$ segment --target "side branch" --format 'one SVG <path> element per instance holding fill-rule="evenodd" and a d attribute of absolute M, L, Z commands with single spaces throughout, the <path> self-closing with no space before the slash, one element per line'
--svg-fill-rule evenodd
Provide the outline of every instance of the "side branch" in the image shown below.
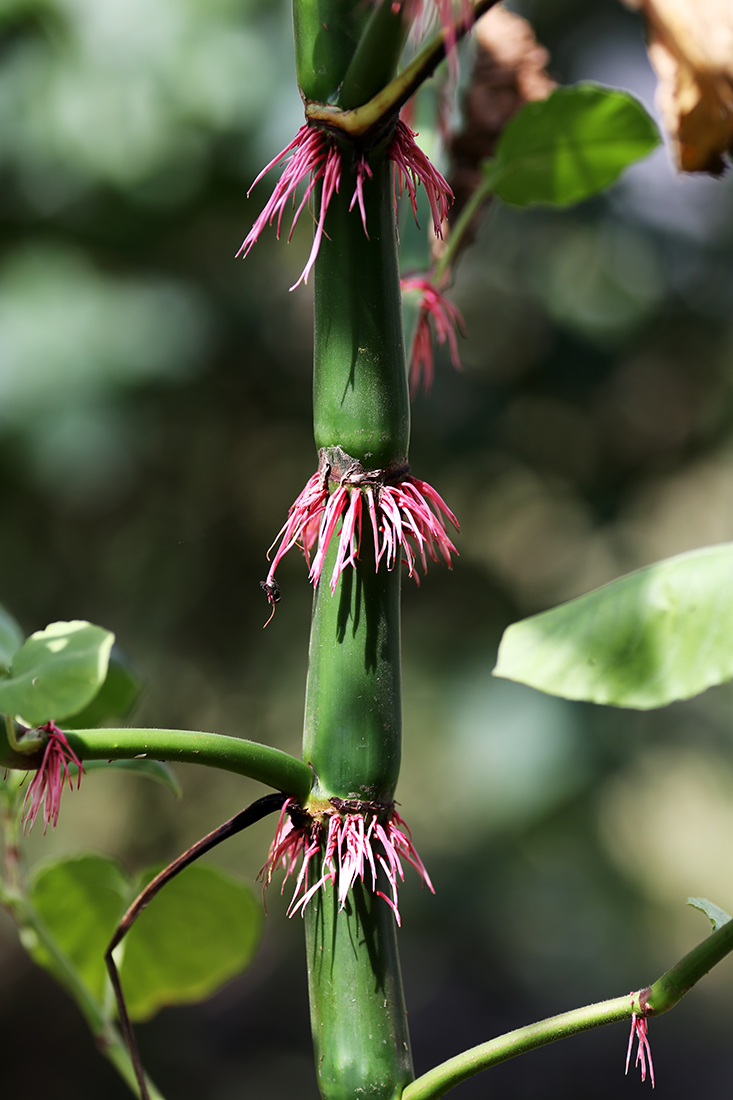
<path fill-rule="evenodd" d="M 400 74 L 369 101 L 356 109 L 343 110 L 333 105 L 311 102 L 307 103 L 305 113 L 308 121 L 321 123 L 331 130 L 347 135 L 353 139 L 378 140 L 407 101 L 433 73 L 446 54 L 446 45 L 449 35 L 445 28 L 440 30 Z M 473 0 L 471 20 L 459 19 L 452 30 L 456 42 L 469 33 L 475 20 L 491 8 L 499 0 Z"/>
<path fill-rule="evenodd" d="M 706 974 L 733 949 L 733 920 L 720 928 L 690 952 L 651 986 L 630 994 L 570 1011 L 513 1031 L 470 1049 L 439 1065 L 407 1086 L 403 1092 L 401 1100 L 436 1100 L 466 1079 L 493 1066 L 529 1051 L 586 1030 L 635 1016 L 642 1019 L 668 1011 Z"/>
<path fill-rule="evenodd" d="M 162 729 L 121 729 L 63 730 L 73 753 L 82 760 L 108 760 L 149 758 L 163 761 L 193 763 L 225 770 L 251 778 L 303 801 L 308 797 L 313 781 L 313 773 L 304 762 L 278 749 L 240 738 L 210 733 Z M 27 757 L 12 752 L 8 743 L 3 745 L 3 732 L 0 727 L 0 766 L 29 769 L 40 767 L 43 752 Z"/>

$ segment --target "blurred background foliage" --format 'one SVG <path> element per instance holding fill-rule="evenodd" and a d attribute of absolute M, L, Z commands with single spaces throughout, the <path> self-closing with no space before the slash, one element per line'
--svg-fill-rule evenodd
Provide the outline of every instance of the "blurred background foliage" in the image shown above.
<path fill-rule="evenodd" d="M 727 686 L 657 713 L 641 714 L 569 703 L 488 676 L 503 626 L 662 556 L 733 537 L 733 226 L 731 181 L 676 177 L 662 150 L 627 174 L 606 196 L 564 213 L 494 208 L 458 272 L 454 295 L 467 320 L 461 375 L 441 358 L 433 394 L 414 403 L 412 469 L 435 484 L 463 521 L 454 573 L 435 567 L 420 590 L 404 585 L 405 763 L 398 798 L 438 890 L 435 900 L 410 880 L 404 888 L 404 972 L 418 1071 L 503 1029 L 645 984 L 707 933 L 705 919 L 683 905 L 690 894 L 733 907 L 733 695 Z M 0 7 L 0 597 L 30 632 L 56 619 L 87 618 L 113 629 L 149 685 L 136 722 L 245 735 L 298 752 L 311 599 L 302 560 L 285 560 L 279 572 L 284 599 L 266 632 L 265 552 L 315 463 L 310 420 L 311 292 L 288 293 L 310 247 L 304 218 L 289 248 L 266 233 L 245 264 L 233 258 L 271 183 L 244 197 L 258 169 L 288 142 L 303 117 L 293 79 L 288 9 L 279 0 L 5 0 Z M 203 1006 L 165 1011 L 140 1034 L 151 1073 L 169 1098 L 315 1097 L 300 928 L 272 888 L 264 946 L 252 969 Z M 65 802 L 57 832 L 28 844 L 32 859 L 90 846 L 119 856 L 130 869 L 173 856 L 256 795 L 254 783 L 183 768 L 184 800 L 127 775 L 94 774 Z M 0 914 L 0 1006 L 7 1096 L 127 1096 L 63 993 L 26 960 L 9 920 Z M 561 82 L 592 79 L 629 89 L 653 109 L 654 86 L 638 21 L 612 0 L 529 0 L 520 7 L 552 54 L 550 73 Z M 718 1088 L 730 1077 L 731 962 L 727 962 L 651 1033 L 659 1085 L 669 1097 Z M 622 1077 L 626 1032 L 617 1026 L 510 1063 L 462 1086 L 456 1095 L 613 1096 L 643 1087 Z M 213 860 L 252 881 L 265 856 L 272 825 L 266 822 L 216 851 Z"/>

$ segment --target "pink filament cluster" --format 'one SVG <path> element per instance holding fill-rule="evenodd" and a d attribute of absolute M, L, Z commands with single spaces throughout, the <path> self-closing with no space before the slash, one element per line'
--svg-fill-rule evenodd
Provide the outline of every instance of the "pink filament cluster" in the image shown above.
<path fill-rule="evenodd" d="M 388 150 L 388 156 L 394 163 L 395 186 L 395 202 L 406 188 L 413 213 L 417 224 L 417 186 L 422 183 L 431 209 L 434 233 L 439 238 L 443 238 L 442 225 L 448 215 L 448 208 L 454 197 L 452 190 L 445 179 L 415 142 L 416 132 L 410 129 L 402 120 L 398 120 L 394 136 Z"/>
<path fill-rule="evenodd" d="M 271 196 L 240 247 L 237 256 L 247 256 L 266 226 L 276 221 L 276 232 L 279 239 L 285 207 L 291 202 L 294 212 L 288 237 L 289 242 L 303 209 L 309 207 L 316 184 L 322 180 L 319 211 L 311 250 L 303 271 L 291 291 L 302 282 L 306 283 L 315 263 L 324 234 L 325 221 L 329 205 L 335 193 L 339 191 L 343 166 L 343 155 L 334 140 L 323 131 L 306 123 L 301 127 L 293 140 L 261 171 L 248 191 L 248 195 L 268 171 L 285 160 L 282 173 Z M 407 188 L 414 215 L 417 220 L 416 189 L 421 182 L 425 188 L 433 215 L 435 235 L 442 236 L 441 227 L 453 194 L 448 184 L 414 142 L 416 134 L 400 121 L 386 154 L 395 164 L 395 198 Z M 349 208 L 358 206 L 364 231 L 368 238 L 363 184 L 373 176 L 365 152 L 361 150 L 354 160 L 355 185 Z M 296 208 L 296 193 L 300 184 L 307 181 L 302 198 Z"/>
<path fill-rule="evenodd" d="M 29 833 L 33 826 L 43 804 L 44 835 L 50 823 L 54 829 L 58 820 L 62 792 L 65 781 L 73 790 L 73 781 L 68 764 L 74 764 L 78 769 L 77 790 L 81 782 L 82 764 L 69 745 L 65 735 L 53 722 L 48 722 L 40 731 L 48 735 L 41 764 L 28 788 L 24 802 L 24 832 Z"/>
<path fill-rule="evenodd" d="M 421 293 L 418 320 L 411 351 L 410 364 L 410 388 L 413 396 L 419 387 L 421 379 L 425 393 L 430 391 L 434 375 L 434 361 L 431 322 L 438 345 L 448 344 L 453 365 L 457 369 L 461 369 L 456 332 L 465 333 L 464 321 L 460 310 L 442 294 L 427 276 L 407 276 L 400 281 L 404 293 L 416 291 Z"/>
<path fill-rule="evenodd" d="M 298 803 L 290 798 L 283 807 L 267 861 L 259 875 L 267 886 L 275 870 L 281 865 L 285 871 L 281 894 L 289 877 L 295 878 L 294 892 L 287 910 L 289 916 L 302 912 L 318 890 L 330 883 L 336 888 L 340 909 L 344 908 L 349 894 L 356 882 L 369 880 L 371 889 L 391 907 L 399 926 L 401 922 L 398 905 L 398 883 L 404 881 L 403 859 L 413 866 L 433 894 L 434 889 L 427 871 L 414 847 L 409 830 L 396 811 L 392 811 L 389 821 L 383 826 L 373 812 L 368 823 L 363 814 L 334 812 L 327 815 L 328 822 L 319 876 L 316 882 L 309 882 L 310 861 L 319 853 L 325 824 L 314 818 L 308 818 L 305 824 L 295 825 L 288 811 Z M 390 895 L 377 888 L 379 867 L 385 873 Z M 302 862 L 296 878 L 296 866 L 302 855 Z"/>
<path fill-rule="evenodd" d="M 332 538 L 338 536 L 338 549 L 330 580 L 333 593 L 341 573 L 358 560 L 365 514 L 369 517 L 373 538 L 376 569 L 384 558 L 387 569 L 391 570 L 401 560 L 408 566 L 408 573 L 419 584 L 416 566 L 419 559 L 425 574 L 428 556 L 433 562 L 442 559 L 451 567 L 451 554 L 457 551 L 446 530 L 445 517 L 459 530 L 458 521 L 438 493 L 427 483 L 408 475 L 394 485 L 350 484 L 345 477 L 335 491 L 329 495 L 327 479 L 320 472 L 313 475 L 290 509 L 287 520 L 274 542 L 280 540 L 264 586 L 270 600 L 275 571 L 282 557 L 296 544 L 302 548 L 310 569 L 309 579 L 315 586 L 320 578 Z M 317 549 L 311 563 L 311 551 Z"/>
<path fill-rule="evenodd" d="M 631 1027 L 626 1060 L 625 1073 L 628 1074 L 634 1038 L 636 1036 L 638 1042 L 635 1066 L 640 1066 L 642 1083 L 646 1079 L 647 1067 L 647 1061 L 652 1088 L 655 1082 L 652 1058 L 647 1029 L 647 1019 L 634 1013 L 631 1019 Z"/>

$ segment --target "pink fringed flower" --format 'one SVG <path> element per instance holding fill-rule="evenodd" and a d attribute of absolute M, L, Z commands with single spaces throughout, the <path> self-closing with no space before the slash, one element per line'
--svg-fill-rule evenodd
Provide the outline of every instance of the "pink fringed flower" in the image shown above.
<path fill-rule="evenodd" d="M 42 762 L 29 786 L 24 802 L 24 832 L 30 832 L 43 804 L 44 834 L 50 823 L 55 829 L 58 819 L 62 792 L 66 780 L 73 789 L 73 781 L 68 764 L 74 764 L 78 769 L 77 790 L 80 784 L 83 769 L 81 761 L 72 750 L 64 734 L 52 721 L 40 728 L 48 737 L 44 751 Z"/>
<path fill-rule="evenodd" d="M 310 569 L 309 579 L 315 585 L 319 582 L 331 540 L 338 537 L 338 550 L 329 583 L 334 593 L 341 573 L 359 559 L 362 534 L 366 513 L 372 529 L 375 565 L 377 570 L 383 558 L 389 571 L 402 560 L 407 566 L 409 575 L 419 584 L 416 568 L 419 560 L 423 573 L 427 572 L 427 558 L 437 562 L 442 558 L 450 569 L 451 555 L 457 551 L 447 532 L 446 519 L 459 531 L 458 521 L 438 493 L 427 483 L 404 473 L 391 476 L 389 471 L 366 471 L 355 461 L 339 479 L 335 491 L 329 494 L 330 464 L 322 460 L 323 469 L 312 476 L 290 509 L 287 520 L 273 544 L 279 542 L 266 580 L 261 583 L 272 605 L 279 600 L 279 588 L 273 575 L 282 557 L 295 545 L 301 546 Z M 317 543 L 316 551 L 311 563 L 311 554 Z"/>
<path fill-rule="evenodd" d="M 391 907 L 399 926 L 401 922 L 398 905 L 398 883 L 404 881 L 403 858 L 414 867 L 430 890 L 435 893 L 428 873 L 414 847 L 409 830 L 392 806 L 385 824 L 380 823 L 378 813 L 385 809 L 370 803 L 354 803 L 331 798 L 334 809 L 327 811 L 320 820 L 302 811 L 294 799 L 289 799 L 283 806 L 274 839 L 260 877 L 268 885 L 274 872 L 281 864 L 285 872 L 281 894 L 289 877 L 295 879 L 294 891 L 287 911 L 289 916 L 303 910 L 315 894 L 329 883 L 336 888 L 340 909 L 344 908 L 349 894 L 357 881 L 364 882 Z M 319 878 L 313 883 L 309 882 L 310 863 L 320 850 L 324 839 Z M 377 887 L 380 867 L 384 873 L 390 896 Z M 296 864 L 302 856 L 302 862 L 296 879 Z"/>
<path fill-rule="evenodd" d="M 436 237 L 443 238 L 442 225 L 447 217 L 448 209 L 454 198 L 453 192 L 445 179 L 415 142 L 416 132 L 410 129 L 402 120 L 398 120 L 394 136 L 388 150 L 388 156 L 393 161 L 395 177 L 395 202 L 406 188 L 414 216 L 417 223 L 417 187 L 421 182 L 425 189 L 433 219 L 433 226 Z"/>
<path fill-rule="evenodd" d="M 300 277 L 290 290 L 307 281 L 316 259 L 324 232 L 326 214 L 333 195 L 339 191 L 342 171 L 342 155 L 336 144 L 321 130 L 304 123 L 291 143 L 260 172 L 248 192 L 247 196 L 269 170 L 288 157 L 281 176 L 270 198 L 238 251 L 237 255 L 246 257 L 266 226 L 277 218 L 277 236 L 279 240 L 283 212 L 291 199 L 294 210 L 288 241 L 304 208 L 308 206 L 317 183 L 322 180 L 319 215 L 310 254 Z M 357 158 L 355 168 L 356 182 L 350 208 L 358 204 L 366 233 L 366 221 L 363 194 L 364 178 L 373 175 L 363 155 Z M 299 205 L 295 208 L 295 195 L 300 184 L 305 180 L 309 180 Z"/>
<path fill-rule="evenodd" d="M 631 1027 L 626 1060 L 625 1073 L 628 1074 L 634 1038 L 636 1036 L 638 1043 L 635 1066 L 640 1066 L 642 1083 L 646 1079 L 647 1061 L 652 1088 L 655 1082 L 652 1058 L 647 1029 L 647 1018 L 634 1013 L 631 1019 Z"/>
<path fill-rule="evenodd" d="M 430 391 L 434 375 L 433 347 L 430 326 L 431 321 L 438 344 L 448 343 L 452 363 L 456 369 L 461 369 L 456 330 L 465 336 L 465 324 L 460 310 L 441 293 L 427 276 L 411 276 L 401 279 L 401 286 L 404 293 L 418 291 L 422 295 L 419 310 L 419 314 L 410 356 L 410 388 L 413 396 L 419 387 L 421 378 L 426 393 Z"/>

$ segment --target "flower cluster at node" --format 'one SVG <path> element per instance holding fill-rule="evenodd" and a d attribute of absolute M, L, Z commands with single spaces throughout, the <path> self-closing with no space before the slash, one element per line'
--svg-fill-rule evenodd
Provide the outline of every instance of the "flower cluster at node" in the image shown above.
<path fill-rule="evenodd" d="M 418 562 L 427 573 L 427 558 L 437 562 L 441 558 L 451 567 L 451 554 L 457 551 L 447 532 L 446 519 L 459 531 L 458 521 L 438 493 L 429 484 L 401 471 L 393 475 L 388 471 L 367 471 L 355 460 L 339 479 L 335 490 L 330 494 L 331 466 L 322 460 L 322 469 L 311 477 L 289 511 L 288 518 L 273 544 L 279 543 L 266 580 L 261 584 L 271 604 L 280 598 L 274 575 L 280 560 L 296 544 L 302 549 L 310 569 L 309 580 L 315 585 L 319 582 L 331 540 L 338 537 L 338 549 L 329 584 L 334 593 L 341 573 L 359 559 L 365 514 L 371 526 L 376 570 L 383 559 L 389 571 L 402 560 L 407 566 L 409 575 L 419 584 L 416 568 Z"/>
<path fill-rule="evenodd" d="M 456 330 L 465 335 L 464 321 L 460 310 L 442 294 L 427 276 L 406 276 L 401 281 L 402 293 L 419 292 L 421 296 L 418 319 L 410 356 L 410 388 L 413 396 L 419 387 L 421 379 L 425 393 L 430 391 L 434 375 L 434 364 L 431 322 L 438 345 L 448 344 L 453 365 L 457 369 L 461 369 Z"/>
<path fill-rule="evenodd" d="M 247 256 L 266 226 L 276 221 L 276 231 L 279 239 L 285 207 L 291 202 L 294 212 L 288 237 L 290 241 L 300 215 L 307 206 L 310 210 L 312 196 L 317 184 L 322 181 L 318 214 L 311 251 L 303 271 L 291 291 L 302 282 L 306 283 L 315 263 L 325 231 L 325 221 L 329 205 L 340 188 L 344 159 L 344 155 L 333 137 L 316 127 L 306 123 L 300 129 L 291 143 L 276 156 L 257 176 L 248 194 L 271 168 L 285 161 L 282 173 L 270 198 L 237 252 L 237 256 Z M 399 121 L 394 136 L 387 150 L 387 157 L 395 163 L 395 203 L 403 188 L 407 190 L 413 211 L 417 220 L 416 189 L 422 182 L 432 211 L 436 235 L 442 236 L 442 228 L 453 193 L 445 180 L 415 143 L 416 133 Z M 353 164 L 355 184 L 348 210 L 358 206 L 365 234 L 368 238 L 364 190 L 365 181 L 373 176 L 365 151 L 354 153 Z M 296 193 L 300 184 L 306 181 L 306 188 L 296 208 Z"/>
<path fill-rule="evenodd" d="M 53 722 L 49 722 L 40 730 L 48 736 L 41 764 L 36 772 L 26 794 L 23 807 L 24 813 L 24 832 L 29 833 L 33 826 L 43 804 L 44 835 L 50 823 L 54 829 L 58 820 L 62 792 L 66 780 L 73 789 L 73 780 L 69 768 L 70 763 L 78 768 L 77 790 L 81 782 L 82 764 L 69 745 L 66 736 Z"/>
<path fill-rule="evenodd" d="M 295 879 L 294 891 L 287 911 L 289 916 L 302 912 L 318 890 L 330 883 L 336 889 L 340 908 L 344 908 L 349 894 L 357 881 L 364 883 L 390 906 L 399 925 L 401 921 L 398 905 L 398 883 L 404 880 L 403 859 L 413 866 L 430 890 L 434 891 L 429 875 L 414 847 L 409 830 L 393 807 L 389 808 L 387 820 L 383 825 L 380 820 L 385 807 L 369 803 L 353 803 L 338 799 L 331 799 L 333 807 L 320 818 L 312 817 L 301 809 L 296 800 L 291 798 L 283 806 L 268 858 L 259 875 L 265 886 L 269 884 L 276 869 L 281 865 L 285 871 L 281 894 L 289 877 Z M 319 876 L 314 883 L 309 880 L 312 860 L 320 853 Z M 380 868 L 383 873 L 389 893 L 377 888 Z M 302 862 L 296 878 L 296 865 L 302 855 Z"/>
<path fill-rule="evenodd" d="M 633 1013 L 631 1020 L 631 1028 L 628 1045 L 625 1069 L 625 1073 L 628 1074 L 634 1038 L 636 1036 L 638 1043 L 635 1066 L 640 1066 L 642 1083 L 646 1079 L 647 1069 L 647 1062 L 652 1088 L 655 1082 L 652 1058 L 647 1029 L 647 1019 L 643 1016 Z"/>

